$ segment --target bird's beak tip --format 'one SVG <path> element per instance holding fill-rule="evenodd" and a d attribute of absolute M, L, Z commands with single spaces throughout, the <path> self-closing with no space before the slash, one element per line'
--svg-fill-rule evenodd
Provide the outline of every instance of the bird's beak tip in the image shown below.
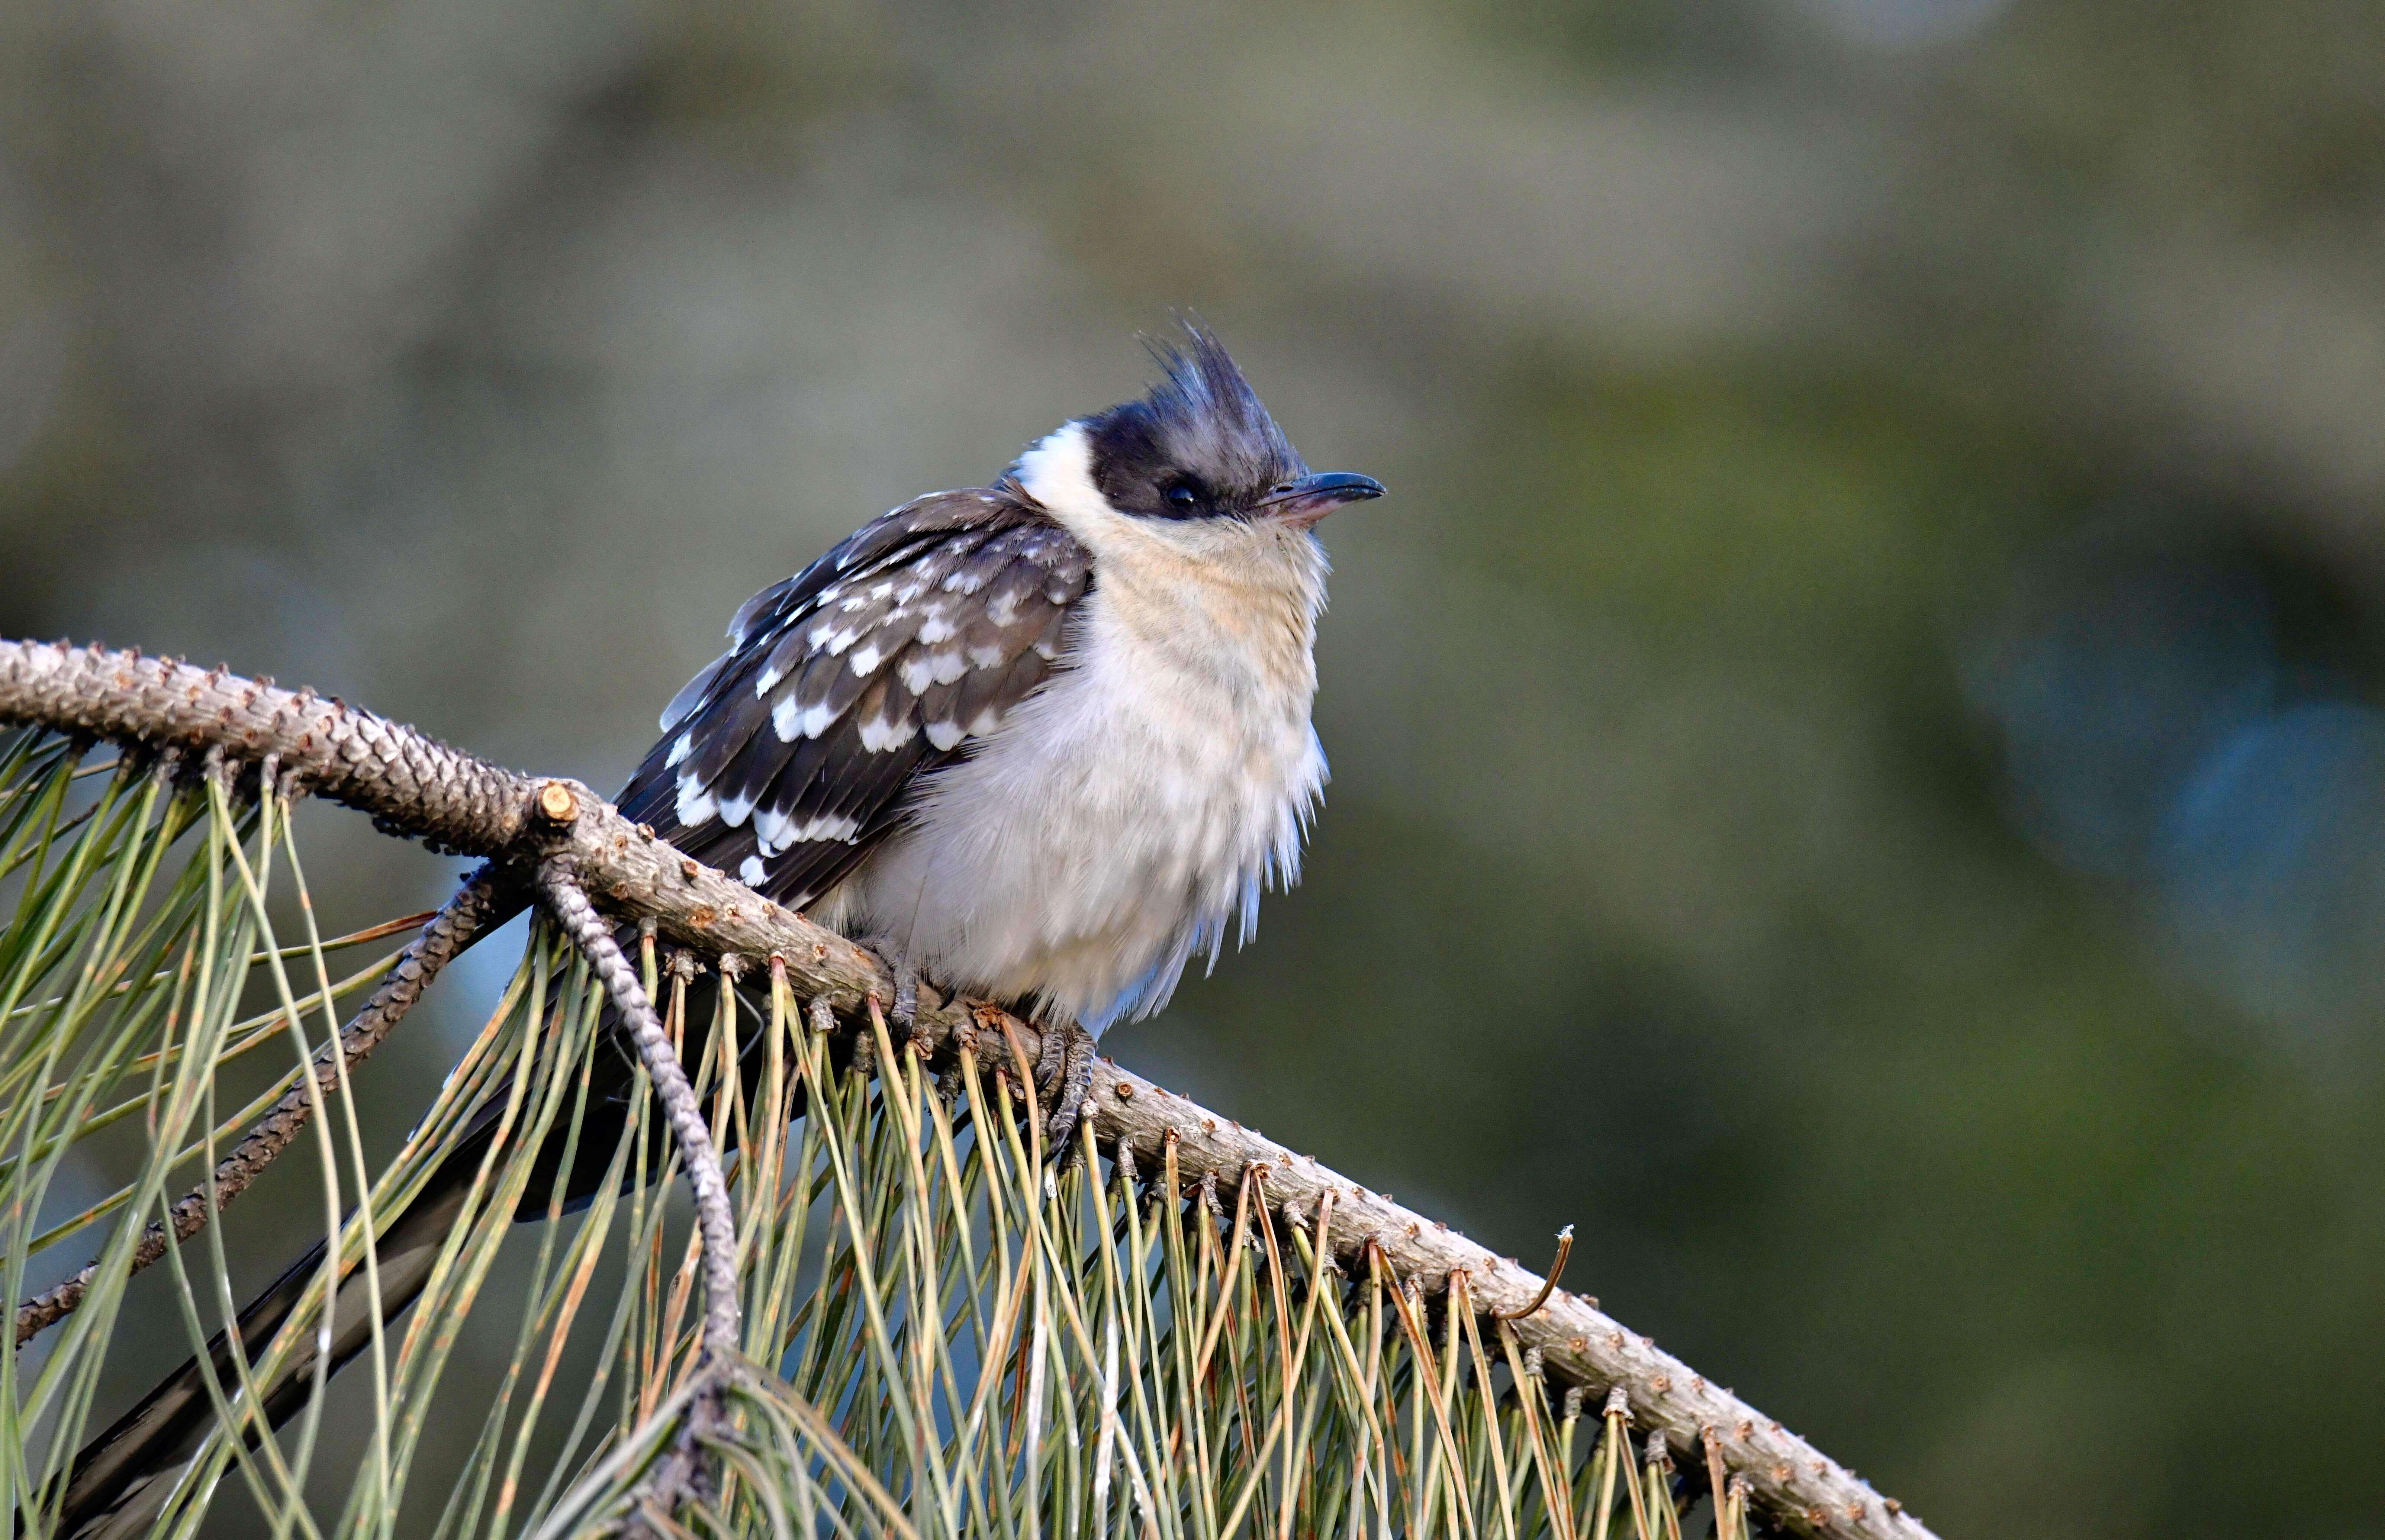
<path fill-rule="evenodd" d="M 1310 475 L 1286 484 L 1262 504 L 1278 520 L 1305 528 L 1313 524 L 1343 504 L 1382 497 L 1387 490 L 1375 478 L 1353 473 L 1331 472 Z"/>

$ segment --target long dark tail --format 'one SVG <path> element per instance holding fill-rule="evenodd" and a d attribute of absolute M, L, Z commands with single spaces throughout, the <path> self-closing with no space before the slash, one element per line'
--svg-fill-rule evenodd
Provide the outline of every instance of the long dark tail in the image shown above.
<path fill-rule="evenodd" d="M 200 1359 L 194 1356 L 80 1452 L 69 1477 L 57 1535 L 60 1540 L 123 1540 L 146 1532 L 218 1420 Z M 391 1323 L 421 1295 L 495 1136 L 506 1091 L 494 1091 L 465 1138 L 382 1235 L 376 1248 L 381 1320 Z M 628 1119 L 635 1081 L 634 1061 L 626 1044 L 602 1030 L 572 1167 L 561 1170 L 568 1129 L 555 1128 L 538 1153 L 517 1220 L 543 1219 L 549 1211 L 559 1174 L 567 1210 L 584 1206 L 603 1184 Z M 326 1245 L 319 1240 L 239 1313 L 238 1340 L 254 1360 L 293 1312 L 323 1265 Z M 337 1372 L 370 1344 L 375 1321 L 367 1276 L 360 1265 L 342 1279 L 333 1298 L 327 1375 Z M 269 1425 L 277 1429 L 306 1408 L 314 1391 L 318 1337 L 309 1337 L 257 1399 Z M 701 1061 L 714 1011 L 710 988 L 689 991 L 690 1027 L 686 1053 L 692 1074 Z M 220 1332 L 208 1343 L 207 1360 L 225 1395 L 237 1395 L 239 1371 L 229 1335 Z M 750 1096 L 764 1060 L 755 1032 L 741 1060 Z M 644 1169 L 662 1169 L 660 1119 L 648 1120 L 648 1136 L 656 1142 Z M 803 1112 L 800 1087 L 791 1114 Z"/>
<path fill-rule="evenodd" d="M 57 1534 L 89 1540 L 142 1534 L 149 1529 L 217 1419 L 198 1358 L 191 1359 L 79 1453 L 69 1479 Z M 381 1317 L 392 1320 L 420 1296 L 452 1225 L 459 1217 L 489 1136 L 484 1134 L 447 1162 L 382 1236 L 377 1247 Z M 238 1314 L 239 1341 L 251 1355 L 260 1354 L 296 1307 L 323 1265 L 326 1245 L 319 1240 Z M 365 1273 L 358 1267 L 343 1279 L 334 1297 L 328 1372 L 334 1373 L 370 1343 L 375 1320 Z M 312 1395 L 318 1337 L 309 1337 L 272 1385 L 262 1388 L 261 1407 L 275 1428 L 302 1410 Z M 238 1395 L 238 1371 L 226 1333 L 219 1332 L 209 1344 L 208 1358 L 216 1382 L 229 1397 Z"/>

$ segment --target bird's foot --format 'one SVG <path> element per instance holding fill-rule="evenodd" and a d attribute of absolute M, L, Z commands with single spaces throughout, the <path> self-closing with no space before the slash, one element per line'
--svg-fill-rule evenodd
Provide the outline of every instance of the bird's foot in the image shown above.
<path fill-rule="evenodd" d="M 863 944 L 888 960 L 893 977 L 892 1000 L 880 1002 L 885 1012 L 891 1046 L 899 1050 L 916 1033 L 921 979 L 920 972 L 903 938 L 890 935 L 874 935 L 862 938 Z"/>
<path fill-rule="evenodd" d="M 917 1026 L 920 977 L 919 971 L 907 956 L 898 958 L 894 965 L 895 979 L 893 995 L 889 1018 L 893 1044 L 899 1048 L 913 1037 Z"/>
<path fill-rule="evenodd" d="M 1094 1039 L 1073 1020 L 1043 1025 L 1036 1072 L 1040 1094 L 1052 1110 L 1047 1127 L 1047 1154 L 1065 1172 L 1074 1148 L 1095 1057 Z"/>
<path fill-rule="evenodd" d="M 1061 1074 L 1065 1065 L 1068 1034 L 1073 1025 L 1039 1024 L 1040 1042 L 1033 1075 L 1043 1107 L 1051 1107 L 1061 1082 Z"/>

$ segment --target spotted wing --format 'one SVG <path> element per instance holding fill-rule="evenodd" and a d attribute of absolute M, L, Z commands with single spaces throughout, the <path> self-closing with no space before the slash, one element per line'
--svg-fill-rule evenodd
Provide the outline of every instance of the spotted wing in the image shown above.
<path fill-rule="evenodd" d="M 1068 614 L 1089 587 L 1090 559 L 1081 546 L 1039 510 L 1002 490 L 968 490 L 925 497 L 873 521 L 797 575 L 753 597 L 731 622 L 730 651 L 690 681 L 662 716 L 664 733 L 618 800 L 625 813 L 790 908 L 818 900 L 904 820 L 920 776 L 960 756 L 1042 683 L 1059 661 Z"/>

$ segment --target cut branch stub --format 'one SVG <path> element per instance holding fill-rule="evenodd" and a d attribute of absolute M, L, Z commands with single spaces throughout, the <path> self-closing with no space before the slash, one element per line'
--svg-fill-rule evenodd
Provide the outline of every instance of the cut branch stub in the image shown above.
<path fill-rule="evenodd" d="M 540 787 L 536 800 L 538 811 L 546 820 L 558 825 L 569 824 L 577 817 L 579 810 L 578 799 L 568 782 L 550 778 Z"/>

